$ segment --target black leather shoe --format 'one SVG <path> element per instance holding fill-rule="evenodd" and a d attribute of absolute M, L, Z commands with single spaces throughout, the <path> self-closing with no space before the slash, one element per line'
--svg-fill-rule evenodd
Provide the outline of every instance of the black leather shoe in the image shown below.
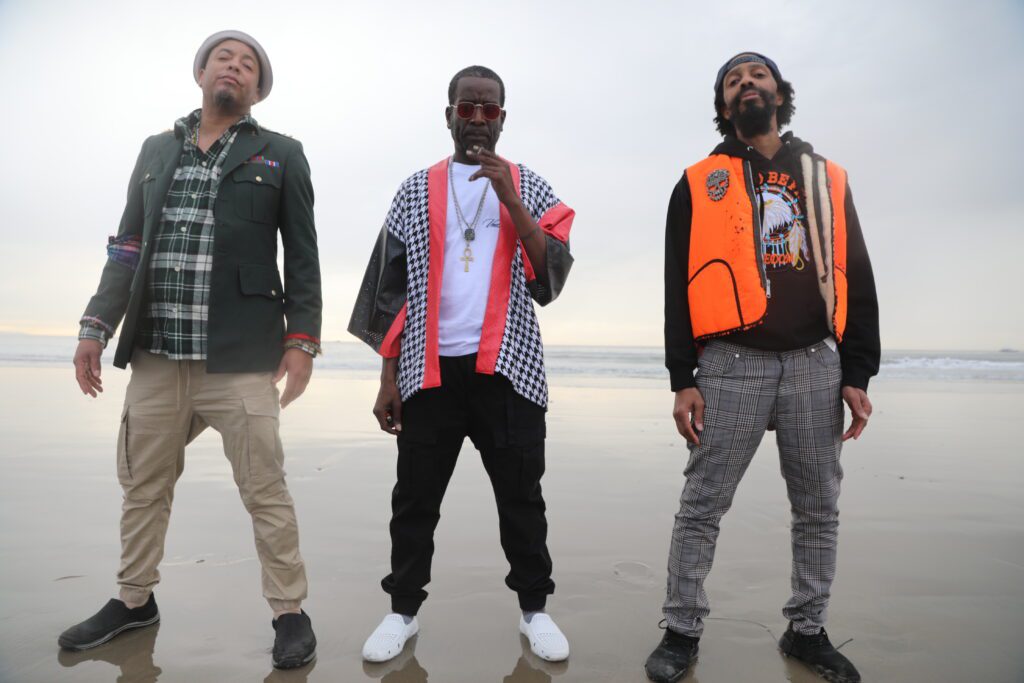
<path fill-rule="evenodd" d="M 141 607 L 130 609 L 120 600 L 111 598 L 102 609 L 88 619 L 67 629 L 59 636 L 58 643 L 62 648 L 77 651 L 93 648 L 109 641 L 121 633 L 128 630 L 148 626 L 159 622 L 160 617 L 154 595 L 150 593 L 148 601 Z"/>
<path fill-rule="evenodd" d="M 783 654 L 802 661 L 824 679 L 832 683 L 860 683 L 861 677 L 854 665 L 832 645 L 824 628 L 817 635 L 803 635 L 794 631 L 791 622 L 779 643 L 779 648 Z"/>
<path fill-rule="evenodd" d="M 316 640 L 309 617 L 303 610 L 300 614 L 286 613 L 271 622 L 276 633 L 272 657 L 272 663 L 275 668 L 282 669 L 292 669 L 306 665 L 315 658 Z"/>
<path fill-rule="evenodd" d="M 684 677 L 697 658 L 699 638 L 689 637 L 666 629 L 661 641 L 645 662 L 644 669 L 648 679 L 657 683 L 673 683 Z"/>

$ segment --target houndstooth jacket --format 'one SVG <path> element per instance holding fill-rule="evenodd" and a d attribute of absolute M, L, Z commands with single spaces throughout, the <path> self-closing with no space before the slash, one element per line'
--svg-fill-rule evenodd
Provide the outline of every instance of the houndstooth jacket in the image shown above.
<path fill-rule="evenodd" d="M 396 193 L 366 271 L 348 329 L 384 357 L 399 357 L 398 387 L 404 402 L 419 390 L 441 386 L 438 352 L 438 324 L 446 222 L 448 158 L 405 179 Z M 559 295 L 573 261 L 569 251 L 569 235 L 575 212 L 560 202 L 546 181 L 523 165 L 509 164 L 512 177 L 524 205 L 546 235 L 547 286 L 539 284 L 506 207 L 501 206 L 499 234 L 476 366 L 477 373 L 504 375 L 520 395 L 545 408 L 548 395 L 540 330 L 532 301 L 545 305 Z"/>

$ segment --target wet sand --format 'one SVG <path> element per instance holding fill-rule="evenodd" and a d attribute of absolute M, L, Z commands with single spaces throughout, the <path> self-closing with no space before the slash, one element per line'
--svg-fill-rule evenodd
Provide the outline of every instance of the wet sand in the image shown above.
<path fill-rule="evenodd" d="M 444 504 L 428 600 L 420 613 L 421 633 L 397 661 L 365 666 L 359 654 L 363 640 L 388 608 L 378 580 L 387 572 L 389 503 L 394 474 L 394 444 L 375 428 L 370 412 L 376 382 L 335 371 L 319 372 L 306 395 L 282 416 L 289 482 L 297 507 L 311 589 L 306 606 L 320 640 L 317 663 L 294 673 L 272 671 L 270 613 L 262 598 L 249 521 L 235 490 L 215 432 L 207 432 L 191 446 L 178 488 L 157 595 L 163 622 L 86 653 L 60 653 L 55 640 L 62 629 L 94 612 L 115 592 L 120 494 L 115 475 L 114 438 L 127 373 L 106 368 L 107 393 L 98 401 L 85 400 L 74 385 L 69 367 L 1 368 L 0 464 L 0 682 L 116 681 L 326 681 L 568 683 L 574 681 L 643 682 L 642 661 L 657 642 L 669 536 L 687 451 L 669 423 L 670 394 L 662 384 L 638 380 L 556 381 L 552 387 L 545 485 L 557 589 L 548 606 L 573 645 L 570 661 L 555 666 L 535 659 L 518 633 L 516 597 L 502 584 L 507 568 L 498 543 L 497 517 L 486 476 L 472 447 L 465 448 Z M 838 578 L 834 584 L 829 632 L 869 681 L 1021 681 L 1024 669 L 1024 467 L 1018 430 L 1024 410 L 1024 384 L 878 381 L 871 387 L 877 413 L 864 437 L 845 450 Z M 780 611 L 789 593 L 789 511 L 770 434 L 755 457 L 723 527 L 715 566 L 708 583 L 713 611 L 690 682 L 813 681 L 818 678 L 778 654 L 774 642 L 786 626 Z"/>

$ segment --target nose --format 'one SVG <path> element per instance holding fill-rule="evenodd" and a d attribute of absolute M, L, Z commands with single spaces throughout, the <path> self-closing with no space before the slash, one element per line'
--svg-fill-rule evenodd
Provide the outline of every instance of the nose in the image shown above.
<path fill-rule="evenodd" d="M 470 119 L 470 122 L 477 125 L 485 124 L 486 120 L 483 114 L 483 109 L 482 105 L 478 104 L 474 107 L 473 114 Z"/>

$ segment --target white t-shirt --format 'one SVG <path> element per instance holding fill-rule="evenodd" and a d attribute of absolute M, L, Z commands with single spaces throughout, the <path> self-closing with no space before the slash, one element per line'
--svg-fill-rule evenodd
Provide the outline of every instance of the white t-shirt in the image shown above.
<path fill-rule="evenodd" d="M 494 253 L 498 242 L 500 219 L 498 198 L 484 178 L 469 182 L 467 178 L 480 169 L 479 165 L 467 165 L 451 161 L 455 194 L 449 186 L 447 202 L 446 231 L 439 320 L 439 354 L 443 356 L 459 356 L 477 353 L 489 292 Z M 463 259 L 467 244 L 463 235 L 465 228 L 458 220 L 454 201 L 456 192 L 465 221 L 471 225 L 485 187 L 487 192 L 480 218 L 475 227 L 475 239 L 469 244 L 473 260 L 467 264 Z"/>

